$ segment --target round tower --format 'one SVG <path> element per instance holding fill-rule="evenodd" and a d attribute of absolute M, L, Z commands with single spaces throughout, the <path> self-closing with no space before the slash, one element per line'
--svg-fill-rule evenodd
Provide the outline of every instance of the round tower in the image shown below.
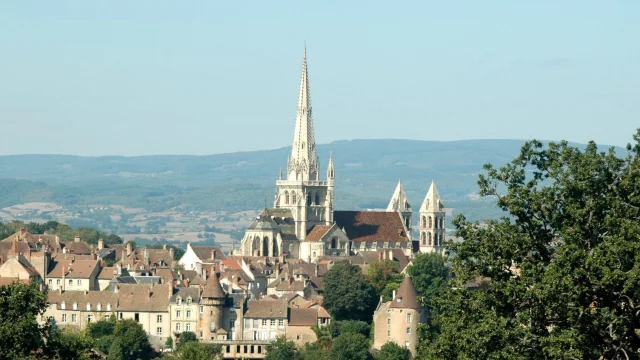
<path fill-rule="evenodd" d="M 222 320 L 223 308 L 226 296 L 221 286 L 217 275 L 213 271 L 211 275 L 207 280 L 204 290 L 201 295 L 200 305 L 204 306 L 202 317 L 201 328 L 203 335 L 203 341 L 207 342 L 217 339 L 217 334 L 222 333 L 226 334 L 226 331 L 218 331 L 223 330 L 222 325 Z"/>

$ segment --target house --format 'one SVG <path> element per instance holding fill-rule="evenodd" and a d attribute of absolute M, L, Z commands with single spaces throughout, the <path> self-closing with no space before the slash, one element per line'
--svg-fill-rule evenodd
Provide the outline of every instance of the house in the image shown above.
<path fill-rule="evenodd" d="M 57 324 L 62 327 L 67 326 L 77 327 L 79 330 L 83 330 L 89 323 L 105 319 L 112 315 L 116 315 L 118 303 L 118 295 L 111 292 L 99 291 L 63 291 L 59 289 L 55 291 L 49 291 L 47 296 L 48 298 L 49 306 L 43 315 L 43 319 L 50 318 L 54 318 Z"/>
<path fill-rule="evenodd" d="M 178 262 L 186 270 L 198 270 L 199 271 L 202 264 L 211 264 L 215 263 L 219 260 L 225 260 L 226 258 L 222 249 L 216 246 L 193 246 L 190 241 L 187 245 L 187 249 L 185 253 Z"/>
<path fill-rule="evenodd" d="M 244 323 L 243 340 L 272 340 L 280 336 L 286 335 L 288 323 L 288 313 L 289 309 L 286 302 L 279 300 L 264 299 L 260 300 L 250 300 L 247 304 L 248 308 L 244 315 Z"/>
<path fill-rule="evenodd" d="M 172 335 L 178 336 L 185 331 L 192 332 L 195 334 L 199 334 L 198 326 L 201 314 L 204 310 L 203 307 L 199 306 L 200 300 L 200 288 L 184 287 L 180 287 L 171 290 L 174 292 L 169 301 L 170 311 L 169 309 L 171 323 L 170 327 Z"/>
<path fill-rule="evenodd" d="M 133 319 L 141 324 L 143 328 L 148 334 L 149 340 L 152 345 L 163 346 L 167 338 L 171 336 L 169 306 L 170 299 L 173 294 L 173 286 L 170 284 L 118 284 L 114 291 L 117 295 L 119 303 L 118 308 L 118 319 Z"/>
<path fill-rule="evenodd" d="M 64 290 L 78 290 L 82 291 L 95 290 L 99 289 L 97 278 L 101 269 L 99 260 L 76 260 L 74 256 L 67 259 L 61 258 L 53 261 L 45 279 L 47 285 L 50 291 L 59 289 Z"/>

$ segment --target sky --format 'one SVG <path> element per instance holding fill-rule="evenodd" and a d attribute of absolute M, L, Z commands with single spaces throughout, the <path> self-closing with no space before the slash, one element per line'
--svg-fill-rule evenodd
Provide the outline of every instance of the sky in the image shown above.
<path fill-rule="evenodd" d="M 539 139 L 626 145 L 640 125 L 640 1 L 543 0 L 533 1 L 222 1 L 23 1 L 0 1 L 0 155 L 33 153 L 87 155 L 207 154 L 280 148 L 291 145 L 303 48 L 306 41 L 317 143 L 354 139 L 387 138 L 444 141 L 472 139 Z"/>

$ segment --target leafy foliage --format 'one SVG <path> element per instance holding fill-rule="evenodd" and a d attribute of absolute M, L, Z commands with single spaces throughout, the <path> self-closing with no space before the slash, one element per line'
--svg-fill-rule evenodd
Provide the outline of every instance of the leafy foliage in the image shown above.
<path fill-rule="evenodd" d="M 190 342 L 197 342 L 198 340 L 195 333 L 190 331 L 185 331 L 180 334 L 179 338 L 179 342 L 178 346 L 179 348 L 186 344 Z"/>
<path fill-rule="evenodd" d="M 356 320 L 345 320 L 343 321 L 332 321 L 329 327 L 332 337 L 336 338 L 340 335 L 350 333 L 356 333 L 361 334 L 367 337 L 369 336 L 371 330 L 371 326 L 367 322 Z"/>
<path fill-rule="evenodd" d="M 445 264 L 445 258 L 437 253 L 418 254 L 412 261 L 413 265 L 408 268 L 408 272 L 413 282 L 417 292 L 423 303 L 425 305 L 430 307 L 432 298 L 450 287 L 451 271 Z"/>
<path fill-rule="evenodd" d="M 453 267 L 458 285 L 473 281 L 480 277 L 490 279 L 486 287 L 473 292 L 460 285 L 435 299 L 438 310 L 437 320 L 441 331 L 432 344 L 424 348 L 425 357 L 454 359 L 483 358 L 522 359 L 527 358 L 640 359 L 640 233 L 640 130 L 634 137 L 635 145 L 629 145 L 627 158 L 619 158 L 612 149 L 602 153 L 593 142 L 583 151 L 564 142 L 545 145 L 537 141 L 528 142 L 522 148 L 519 156 L 500 170 L 486 164 L 486 174 L 479 178 L 480 195 L 496 197 L 499 208 L 510 216 L 501 219 L 471 223 L 461 216 L 455 218 L 456 235 L 465 238 L 464 242 L 449 245 L 454 254 Z"/>
<path fill-rule="evenodd" d="M 401 346 L 394 342 L 388 342 L 382 346 L 380 352 L 376 355 L 376 359 L 383 360 L 411 360 L 411 353 L 408 348 Z"/>
<path fill-rule="evenodd" d="M 54 221 L 49 221 L 45 223 L 37 223 L 33 222 L 25 223 L 21 221 L 12 221 L 4 224 L 0 222 L 0 239 L 7 238 L 20 230 L 20 228 L 24 228 L 31 233 L 36 234 L 42 234 L 46 232 L 53 235 L 58 235 L 61 241 L 72 241 L 77 234 L 84 241 L 91 244 L 97 244 L 100 238 L 104 239 L 105 244 L 118 244 L 122 243 L 122 239 L 118 236 L 114 234 L 107 234 L 91 228 L 82 227 L 75 229 L 68 225 Z"/>
<path fill-rule="evenodd" d="M 221 349 L 221 345 L 217 344 L 209 344 L 201 343 L 197 341 L 189 341 L 181 344 L 179 348 L 177 349 L 175 358 L 179 360 L 209 360 L 216 359 L 216 357 L 222 353 Z"/>
<path fill-rule="evenodd" d="M 330 359 L 341 360 L 369 360 L 373 358 L 369 350 L 369 339 L 363 335 L 358 333 L 345 333 L 334 339 L 330 354 Z"/>
<path fill-rule="evenodd" d="M 358 320 L 371 321 L 373 312 L 377 303 L 377 298 L 375 290 L 363 274 L 360 267 L 351 264 L 347 261 L 340 261 L 333 265 L 330 270 L 326 273 L 324 281 L 325 286 L 323 305 L 335 320 Z"/>
<path fill-rule="evenodd" d="M 302 358 L 294 342 L 286 340 L 286 337 L 282 336 L 273 341 L 266 348 L 266 353 L 265 360 L 301 360 Z"/>

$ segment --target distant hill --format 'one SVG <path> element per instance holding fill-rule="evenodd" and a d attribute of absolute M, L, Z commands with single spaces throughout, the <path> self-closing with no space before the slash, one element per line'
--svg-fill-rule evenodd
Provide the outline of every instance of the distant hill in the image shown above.
<path fill-rule="evenodd" d="M 157 211 L 178 206 L 194 210 L 237 210 L 258 209 L 272 202 L 280 168 L 285 167 L 290 147 L 280 149 L 201 156 L 166 155 L 125 157 L 118 156 L 88 157 L 60 155 L 28 155 L 0 156 L 0 208 L 29 201 L 52 201 L 62 205 L 81 204 L 127 205 Z M 513 140 L 479 140 L 444 142 L 401 140 L 353 140 L 335 142 L 317 147 L 321 165 L 321 178 L 325 177 L 329 154 L 333 153 L 336 169 L 336 205 L 337 209 L 358 208 L 362 209 L 385 207 L 399 178 L 403 181 L 413 207 L 417 211 L 432 179 L 436 181 L 446 206 L 464 212 L 472 219 L 496 210 L 488 206 L 487 201 L 475 199 L 472 194 L 477 191 L 477 176 L 486 162 L 502 165 L 517 156 L 523 141 Z"/>

